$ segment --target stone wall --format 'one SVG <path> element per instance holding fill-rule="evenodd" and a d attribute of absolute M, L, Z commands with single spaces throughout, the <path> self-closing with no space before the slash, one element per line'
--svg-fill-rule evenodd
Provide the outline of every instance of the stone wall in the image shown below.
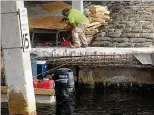
<path fill-rule="evenodd" d="M 108 7 L 111 12 L 110 17 L 111 15 L 111 20 L 110 20 L 108 25 L 104 27 L 101 31 L 101 33 L 98 33 L 95 37 L 95 39 L 93 43 L 92 42 L 92 46 L 107 47 L 149 47 L 154 46 L 154 1 L 148 2 L 140 2 L 134 1 L 130 2 L 126 1 L 121 2 L 111 1 L 113 2 L 105 1 L 101 3 L 103 4 L 102 5 L 108 6 Z"/>

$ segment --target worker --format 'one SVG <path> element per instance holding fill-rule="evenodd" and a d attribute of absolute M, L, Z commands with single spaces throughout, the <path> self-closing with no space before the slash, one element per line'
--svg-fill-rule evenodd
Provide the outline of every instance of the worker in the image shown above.
<path fill-rule="evenodd" d="M 69 47 L 75 48 L 84 47 L 84 48 L 88 46 L 88 44 L 85 34 L 85 30 L 89 23 L 89 19 L 80 11 L 77 9 L 71 8 L 73 9 L 67 9 L 67 8 L 63 10 L 62 13 L 66 18 L 63 18 L 63 20 L 66 20 L 67 19 L 69 23 L 70 24 L 74 26 L 72 27 L 74 27 L 72 31 L 73 45 L 72 45 Z"/>

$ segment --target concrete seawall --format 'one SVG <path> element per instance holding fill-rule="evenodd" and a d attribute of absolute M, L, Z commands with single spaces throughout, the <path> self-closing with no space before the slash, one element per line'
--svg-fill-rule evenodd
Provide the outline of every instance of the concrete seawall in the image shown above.
<path fill-rule="evenodd" d="M 117 83 L 130 83 L 147 84 L 154 84 L 154 69 L 148 69 L 150 68 L 145 69 L 141 68 L 131 68 L 113 67 L 80 67 L 79 72 L 79 77 L 78 79 L 79 83 L 84 84 L 92 84 L 92 85 L 96 83 L 110 83 L 108 84 Z"/>

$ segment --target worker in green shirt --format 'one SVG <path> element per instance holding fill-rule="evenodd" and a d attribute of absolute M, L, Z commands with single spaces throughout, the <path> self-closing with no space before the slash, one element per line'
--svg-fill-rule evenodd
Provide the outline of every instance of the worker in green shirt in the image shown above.
<path fill-rule="evenodd" d="M 76 48 L 83 47 L 87 47 L 88 45 L 88 44 L 85 34 L 85 30 L 89 23 L 89 19 L 80 11 L 77 9 L 71 8 L 73 9 L 67 9 L 67 8 L 63 10 L 62 13 L 65 17 L 66 16 L 70 24 L 73 24 L 74 28 L 73 27 L 72 33 L 73 43 L 75 44 L 71 45 L 71 47 Z"/>

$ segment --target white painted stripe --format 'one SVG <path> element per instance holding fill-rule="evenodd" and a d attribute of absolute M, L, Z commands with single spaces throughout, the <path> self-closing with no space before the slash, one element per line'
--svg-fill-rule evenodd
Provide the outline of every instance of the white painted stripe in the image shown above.
<path fill-rule="evenodd" d="M 37 64 L 46 64 L 46 61 L 37 61 Z"/>

